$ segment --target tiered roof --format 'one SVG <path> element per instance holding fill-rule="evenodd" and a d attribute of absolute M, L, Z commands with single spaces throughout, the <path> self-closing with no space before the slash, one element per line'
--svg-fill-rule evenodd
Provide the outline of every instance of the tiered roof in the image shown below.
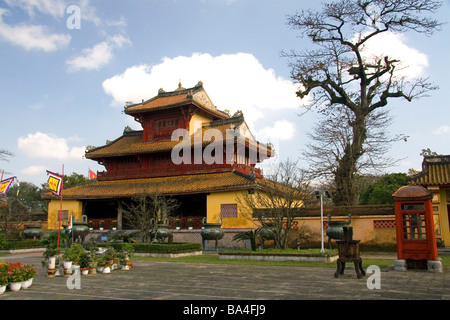
<path fill-rule="evenodd" d="M 196 86 L 186 89 L 182 87 L 180 82 L 178 89 L 170 92 L 166 92 L 162 89 L 159 90 L 158 95 L 141 103 L 126 106 L 124 112 L 127 114 L 132 115 L 144 113 L 157 110 L 174 108 L 188 104 L 192 104 L 209 114 L 210 114 L 216 118 L 224 119 L 229 117 L 229 115 L 222 111 L 218 110 L 204 90 L 201 80 Z"/>
<path fill-rule="evenodd" d="M 104 199 L 132 197 L 147 192 L 156 192 L 162 195 L 178 195 L 240 190 L 263 187 L 266 182 L 261 178 L 257 178 L 252 171 L 249 175 L 233 170 L 234 171 L 190 174 L 172 176 L 143 178 L 135 177 L 124 179 L 94 181 L 64 189 L 63 194 L 64 199 Z M 158 95 L 141 103 L 126 106 L 124 112 L 137 118 L 150 112 L 192 105 L 210 115 L 211 121 L 203 123 L 203 127 L 190 135 L 192 148 L 199 140 L 204 146 L 212 142 L 194 138 L 199 134 L 203 137 L 206 130 L 213 128 L 219 131 L 222 135 L 222 140 L 214 141 L 214 143 L 224 143 L 226 139 L 242 138 L 247 148 L 254 148 L 269 157 L 273 156 L 273 151 L 270 146 L 260 143 L 254 139 L 249 130 L 241 112 L 237 112 L 234 116 L 230 117 L 228 113 L 220 111 L 214 106 L 204 90 L 201 81 L 194 88 L 184 89 L 180 84 L 177 90 L 168 93 L 161 89 Z M 180 141 L 143 141 L 144 130 L 133 130 L 127 127 L 119 138 L 100 147 L 88 147 L 85 154 L 87 159 L 100 160 L 107 158 L 135 155 L 139 155 L 171 151 Z M 48 193 L 42 196 L 46 199 L 55 199 L 52 194 Z M 232 129 L 233 135 L 226 134 Z"/>
<path fill-rule="evenodd" d="M 148 193 L 157 193 L 161 195 L 179 195 L 238 190 L 254 188 L 258 188 L 263 179 L 257 179 L 252 176 L 248 176 L 238 172 L 226 172 L 224 173 L 213 173 L 166 177 L 142 179 L 135 179 L 104 181 L 96 181 L 70 187 L 63 190 L 63 198 L 80 200 L 87 199 L 100 199 L 123 198 L 132 197 L 141 194 L 145 191 Z M 43 194 L 43 199 L 57 199 L 52 193 L 47 193 Z"/>

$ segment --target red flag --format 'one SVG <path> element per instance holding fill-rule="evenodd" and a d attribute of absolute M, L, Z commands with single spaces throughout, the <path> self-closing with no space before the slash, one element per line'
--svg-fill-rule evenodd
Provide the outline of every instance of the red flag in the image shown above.
<path fill-rule="evenodd" d="M 69 223 L 67 229 L 70 230 L 73 228 L 73 215 L 71 215 L 69 221 Z"/>
<path fill-rule="evenodd" d="M 97 179 L 97 174 L 93 172 L 93 171 L 89 169 L 89 179 Z"/>

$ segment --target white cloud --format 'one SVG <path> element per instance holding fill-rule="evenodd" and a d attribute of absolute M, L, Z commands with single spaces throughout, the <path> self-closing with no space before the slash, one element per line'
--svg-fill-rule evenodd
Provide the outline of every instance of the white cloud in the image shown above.
<path fill-rule="evenodd" d="M 80 56 L 70 59 L 66 61 L 69 67 L 68 71 L 78 71 L 83 69 L 88 70 L 98 70 L 102 67 L 110 62 L 113 57 L 113 51 L 122 47 L 126 44 L 131 44 L 130 40 L 121 35 L 115 35 L 102 42 L 99 43 L 92 48 L 87 48 L 82 50 L 82 54 Z"/>
<path fill-rule="evenodd" d="M 435 135 L 441 135 L 450 133 L 450 126 L 446 125 L 443 125 L 436 128 L 437 129 L 432 130 L 432 133 Z"/>
<path fill-rule="evenodd" d="M 85 147 L 69 147 L 68 143 L 68 139 L 62 138 L 49 134 L 38 132 L 34 134 L 29 134 L 25 137 L 20 137 L 18 140 L 18 149 L 33 158 L 51 158 L 63 160 L 64 159 L 79 159 L 81 160 L 85 152 Z"/>
<path fill-rule="evenodd" d="M 296 87 L 292 82 L 276 75 L 274 69 L 266 69 L 253 55 L 245 53 L 225 54 L 214 57 L 207 53 L 195 53 L 191 56 L 181 56 L 173 58 L 163 58 L 161 63 L 153 66 L 143 64 L 130 67 L 124 73 L 111 77 L 103 82 L 104 91 L 113 97 L 112 106 L 124 106 L 126 101 L 139 102 L 143 99 L 148 99 L 157 95 L 158 90 L 162 88 L 166 91 L 176 90 L 179 80 L 185 88 L 196 86 L 198 81 L 202 81 L 206 91 L 216 106 L 221 110 L 229 109 L 232 113 L 238 110 L 242 110 L 249 126 L 253 132 L 253 126 L 257 119 L 264 118 L 268 112 L 274 112 L 287 109 L 296 109 L 301 105 L 301 101 L 296 95 Z"/>
<path fill-rule="evenodd" d="M 30 175 L 35 175 L 42 174 L 47 169 L 45 166 L 33 165 L 31 166 L 30 166 L 21 170 L 22 175 L 23 174 Z"/>
<path fill-rule="evenodd" d="M 70 42 L 71 36 L 67 34 L 59 34 L 51 33 L 46 26 L 38 25 L 28 25 L 23 23 L 15 25 L 8 25 L 3 21 L 2 16 L 7 13 L 7 10 L 0 8 L 0 37 L 9 42 L 15 45 L 21 46 L 27 50 L 32 50 L 34 49 L 48 52 L 57 50 L 66 47 Z"/>
<path fill-rule="evenodd" d="M 401 61 L 397 70 L 397 77 L 416 78 L 424 75 L 425 71 L 429 64 L 427 55 L 407 45 L 405 35 L 391 32 L 384 32 L 368 40 L 363 51 L 363 56 L 367 58 L 387 56 L 392 59 L 396 59 Z"/>
<path fill-rule="evenodd" d="M 286 120 L 279 120 L 271 127 L 265 127 L 260 130 L 258 130 L 256 135 L 258 140 L 263 141 L 270 140 L 271 142 L 279 140 L 280 141 L 290 140 L 294 137 L 296 130 L 294 124 Z"/>
<path fill-rule="evenodd" d="M 10 6 L 16 6 L 20 7 L 27 12 L 29 16 L 34 16 L 36 11 L 46 14 L 48 14 L 56 18 L 59 18 L 64 16 L 67 5 L 66 0 L 4 0 Z"/>

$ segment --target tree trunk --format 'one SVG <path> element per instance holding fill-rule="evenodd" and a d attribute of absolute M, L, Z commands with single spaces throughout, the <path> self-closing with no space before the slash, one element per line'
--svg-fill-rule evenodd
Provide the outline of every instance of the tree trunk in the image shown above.
<path fill-rule="evenodd" d="M 335 188 L 333 198 L 334 205 L 339 206 L 348 206 L 357 204 L 358 198 L 355 186 L 355 173 L 358 171 L 356 166 L 359 159 L 364 154 L 363 145 L 366 138 L 365 116 L 357 116 L 357 119 L 351 123 L 353 134 L 352 144 L 347 145 L 344 151 L 343 157 L 339 160 L 335 175 Z"/>

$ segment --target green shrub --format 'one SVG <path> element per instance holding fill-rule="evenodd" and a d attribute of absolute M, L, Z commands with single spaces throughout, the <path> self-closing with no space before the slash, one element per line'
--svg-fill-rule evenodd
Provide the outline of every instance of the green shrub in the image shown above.
<path fill-rule="evenodd" d="M 27 239 L 23 240 L 10 240 L 6 241 L 6 244 L 2 247 L 5 249 L 11 250 L 16 249 L 38 248 L 42 247 L 40 240 L 36 239 Z"/>
<path fill-rule="evenodd" d="M 166 243 L 132 243 L 134 248 L 134 252 L 139 253 L 173 253 L 188 252 L 192 251 L 201 250 L 201 243 L 174 243 L 170 244 Z M 113 243 L 100 243 L 99 246 L 106 247 L 110 246 L 114 248 L 119 251 L 121 250 L 125 243 L 117 243 L 111 242 Z"/>
<path fill-rule="evenodd" d="M 0 249 L 6 248 L 8 244 L 7 240 L 5 238 L 3 233 L 1 231 L 0 233 Z"/>

